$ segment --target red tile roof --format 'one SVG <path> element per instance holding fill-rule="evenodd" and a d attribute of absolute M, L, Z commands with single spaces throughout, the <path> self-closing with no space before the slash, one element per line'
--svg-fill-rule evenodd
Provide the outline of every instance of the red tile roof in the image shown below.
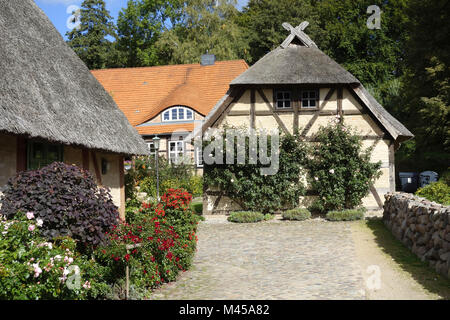
<path fill-rule="evenodd" d="M 144 135 L 165 134 L 170 134 L 175 131 L 179 131 L 180 132 L 184 131 L 191 132 L 194 130 L 194 123 L 189 123 L 185 124 L 176 124 L 160 125 L 144 126 L 140 126 L 136 127 L 137 130 L 139 134 Z"/>
<path fill-rule="evenodd" d="M 209 112 L 228 90 L 230 82 L 246 70 L 248 66 L 244 60 L 233 60 L 229 61 L 217 61 L 214 65 L 204 66 L 197 64 L 173 65 L 136 68 L 126 68 L 95 70 L 91 72 L 110 94 L 133 126 L 144 123 L 153 118 L 166 108 L 175 105 L 185 105 L 206 116 Z M 166 125 L 137 127 L 140 134 L 147 134 L 164 133 L 172 127 L 179 127 L 175 125 Z"/>

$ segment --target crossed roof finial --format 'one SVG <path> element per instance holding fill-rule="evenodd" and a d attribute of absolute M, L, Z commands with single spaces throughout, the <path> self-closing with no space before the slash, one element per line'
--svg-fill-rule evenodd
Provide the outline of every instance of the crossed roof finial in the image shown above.
<path fill-rule="evenodd" d="M 304 33 L 304 31 L 309 24 L 309 22 L 305 21 L 303 21 L 300 25 L 295 28 L 290 24 L 286 22 L 285 21 L 282 25 L 286 30 L 291 32 L 291 33 L 284 41 L 281 45 L 282 48 L 287 48 L 296 37 L 306 46 L 309 47 L 313 47 L 317 48 L 317 46 L 311 39 L 308 35 Z"/>

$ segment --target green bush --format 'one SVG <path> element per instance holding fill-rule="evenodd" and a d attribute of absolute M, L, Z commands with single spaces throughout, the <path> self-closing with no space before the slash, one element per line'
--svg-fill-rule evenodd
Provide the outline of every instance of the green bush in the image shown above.
<path fill-rule="evenodd" d="M 192 209 L 196 214 L 201 215 L 203 211 L 203 203 L 194 203 L 191 205 Z"/>
<path fill-rule="evenodd" d="M 198 197 L 203 195 L 203 177 L 201 176 L 194 176 L 194 175 L 190 177 L 188 181 L 188 185 L 186 186 L 185 187 L 186 190 L 191 193 L 194 197 Z"/>
<path fill-rule="evenodd" d="M 19 212 L 13 219 L 8 221 L 0 220 L 0 300 L 12 300 L 71 299 L 86 299 L 95 296 L 100 292 L 108 291 L 108 285 L 98 281 L 98 276 L 95 272 L 99 270 L 96 262 L 76 252 L 76 241 L 67 237 L 61 237 L 50 241 L 41 236 L 42 220 L 30 212 L 24 214 Z"/>
<path fill-rule="evenodd" d="M 259 222 L 265 220 L 265 215 L 259 212 L 247 211 L 237 211 L 235 212 L 231 212 L 231 213 L 227 219 L 227 220 L 231 222 L 242 223 L 252 223 Z"/>
<path fill-rule="evenodd" d="M 309 151 L 310 159 L 305 163 L 309 173 L 308 181 L 309 180 L 312 191 L 318 195 L 317 199 L 312 207 L 316 210 L 323 212 L 334 210 L 352 209 L 362 204 L 362 200 L 369 192 L 371 183 L 377 179 L 380 175 L 381 162 L 375 163 L 371 163 L 370 159 L 373 147 L 363 150 L 361 137 L 357 133 L 352 131 L 341 123 L 337 123 L 319 129 L 315 136 L 317 143 L 309 147 Z"/>
<path fill-rule="evenodd" d="M 446 205 L 450 205 L 450 186 L 442 181 L 433 182 L 426 186 L 417 190 L 415 194 L 419 196 L 423 197 L 431 201 L 437 202 Z"/>
<path fill-rule="evenodd" d="M 329 211 L 326 215 L 326 219 L 332 221 L 349 221 L 360 220 L 364 219 L 364 214 L 365 210 L 363 209 L 346 209 L 348 210 L 334 211 Z"/>
<path fill-rule="evenodd" d="M 254 164 L 250 164 L 247 156 L 245 164 L 238 164 L 237 159 L 237 151 L 240 145 L 245 150 L 245 154 L 249 154 L 250 145 L 247 128 L 226 128 L 222 133 L 222 138 L 224 142 L 224 150 L 226 150 L 226 138 L 228 130 L 237 130 L 241 136 L 246 137 L 245 145 L 241 145 L 236 137 L 234 144 L 234 155 L 235 159 L 234 164 L 221 164 L 205 165 L 204 170 L 204 183 L 209 187 L 218 188 L 226 193 L 226 195 L 239 204 L 244 210 L 255 211 L 266 213 L 271 213 L 282 208 L 295 208 L 299 203 L 300 196 L 304 195 L 305 191 L 305 186 L 301 179 L 303 173 L 302 164 L 306 157 L 305 148 L 299 135 L 283 135 L 280 137 L 279 160 L 279 165 L 277 173 L 272 175 L 268 174 L 266 175 L 262 174 L 261 169 L 269 167 L 260 163 Z M 270 149 L 272 136 L 268 136 L 267 147 Z M 270 157 L 275 150 L 267 150 Z M 208 147 L 207 143 L 204 148 Z"/>
<path fill-rule="evenodd" d="M 283 219 L 288 220 L 296 220 L 301 221 L 306 220 L 311 218 L 311 214 L 310 211 L 304 208 L 296 208 L 294 209 L 288 210 L 282 213 L 282 215 Z"/>

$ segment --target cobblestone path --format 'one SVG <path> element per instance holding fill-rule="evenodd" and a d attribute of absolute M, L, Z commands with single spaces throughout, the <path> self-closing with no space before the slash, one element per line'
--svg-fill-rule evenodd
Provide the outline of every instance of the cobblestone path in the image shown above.
<path fill-rule="evenodd" d="M 363 280 L 355 261 L 355 253 L 349 222 L 334 223 L 318 220 L 312 220 L 301 222 L 289 222 L 277 220 L 253 224 L 238 224 L 226 222 L 225 217 L 210 217 L 199 225 L 198 237 L 199 241 L 193 267 L 182 275 L 177 281 L 166 285 L 154 292 L 151 299 L 184 299 L 203 300 L 258 299 L 364 299 Z"/>

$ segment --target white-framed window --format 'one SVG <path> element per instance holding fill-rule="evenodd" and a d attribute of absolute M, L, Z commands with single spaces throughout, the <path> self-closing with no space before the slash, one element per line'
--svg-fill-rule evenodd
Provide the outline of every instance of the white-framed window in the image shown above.
<path fill-rule="evenodd" d="M 169 161 L 176 164 L 181 163 L 184 157 L 184 142 L 182 141 L 169 141 Z"/>
<path fill-rule="evenodd" d="M 148 141 L 147 146 L 149 150 L 151 155 L 155 155 L 156 153 L 156 151 L 154 147 L 154 142 L 149 142 Z"/>
<path fill-rule="evenodd" d="M 203 153 L 202 148 L 196 148 L 195 151 L 195 155 L 196 165 L 198 168 L 202 168 L 203 166 Z"/>
<path fill-rule="evenodd" d="M 302 108 L 317 108 L 318 106 L 319 93 L 318 90 L 302 90 L 301 95 L 301 104 Z"/>
<path fill-rule="evenodd" d="M 291 91 L 277 91 L 275 92 L 275 96 L 276 108 L 279 109 L 285 109 L 292 108 L 292 95 Z"/>
<path fill-rule="evenodd" d="M 170 108 L 163 112 L 162 117 L 162 121 L 164 122 L 175 121 L 194 120 L 194 114 L 192 110 L 186 107 L 180 106 L 176 106 Z"/>

